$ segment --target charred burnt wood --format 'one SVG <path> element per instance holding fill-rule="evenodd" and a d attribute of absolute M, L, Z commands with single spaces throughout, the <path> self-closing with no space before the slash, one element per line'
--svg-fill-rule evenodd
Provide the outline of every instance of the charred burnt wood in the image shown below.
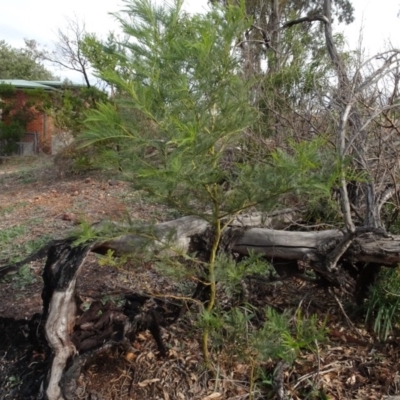
<path fill-rule="evenodd" d="M 45 382 L 45 396 L 50 400 L 56 400 L 67 399 L 75 384 L 81 366 L 80 357 L 86 353 L 104 347 L 104 343 L 115 343 L 124 341 L 128 338 L 133 340 L 138 332 L 149 329 L 157 344 L 160 354 L 164 356 L 167 352 L 163 342 L 160 325 L 164 322 L 157 310 L 163 302 L 154 302 L 146 310 L 145 306 L 151 298 L 150 296 L 128 295 L 124 309 L 114 309 L 108 304 L 104 305 L 99 301 L 94 301 L 88 310 L 78 317 L 78 312 L 76 290 L 76 280 L 88 254 L 91 250 L 91 245 L 74 246 L 73 238 L 63 241 L 49 248 L 48 257 L 43 274 L 44 287 L 42 292 L 43 306 L 43 316 L 45 320 L 45 334 L 52 353 L 49 357 L 49 367 L 48 376 Z"/>
<path fill-rule="evenodd" d="M 166 349 L 162 339 L 161 326 L 168 326 L 174 322 L 179 314 L 176 306 L 171 306 L 172 310 L 164 310 L 152 301 L 150 305 L 146 307 L 146 303 L 154 298 L 150 296 L 135 294 L 127 294 L 125 304 L 123 308 L 115 308 L 109 303 L 104 305 L 99 301 L 94 301 L 89 308 L 77 320 L 71 339 L 80 355 L 84 354 L 102 347 L 107 342 L 119 343 L 127 339 L 132 342 L 136 339 L 137 334 L 148 329 L 153 336 L 161 356 L 166 356 Z"/>
<path fill-rule="evenodd" d="M 379 273 L 382 267 L 378 264 L 374 263 L 368 263 L 362 266 L 356 281 L 355 295 L 356 301 L 358 305 L 362 305 L 365 298 L 367 298 L 369 290 L 376 281 Z"/>
<path fill-rule="evenodd" d="M 69 239 L 52 246 L 49 250 L 47 259 L 43 274 L 44 287 L 42 292 L 43 306 L 43 316 L 46 320 L 45 327 L 45 332 L 48 343 L 52 350 L 51 365 L 45 385 L 45 391 L 46 397 L 50 400 L 59 400 L 65 398 L 61 391 L 60 382 L 63 376 L 65 369 L 76 353 L 76 349 L 71 339 L 71 336 L 75 322 L 77 311 L 75 296 L 76 279 L 88 253 L 92 250 L 90 245 L 73 246 L 73 239 Z"/>
<path fill-rule="evenodd" d="M 130 322 L 130 329 L 128 329 L 125 335 L 130 341 L 134 341 L 137 333 L 148 329 L 152 335 L 156 343 L 161 356 L 166 356 L 167 352 L 162 338 L 161 325 L 165 324 L 165 322 L 155 308 L 152 308 L 146 311 L 144 308 L 146 302 L 151 298 L 146 296 L 132 294 L 126 296 L 126 301 L 124 309 L 125 316 L 126 314 Z"/>
<path fill-rule="evenodd" d="M 74 292 L 70 294 L 75 296 L 75 287 L 77 275 L 87 255 L 91 249 L 90 245 L 73 246 L 74 239 L 66 239 L 57 243 L 50 247 L 42 277 L 44 285 L 42 290 L 43 310 L 44 319 L 48 316 L 51 301 L 55 292 L 65 292 L 70 289 Z"/>

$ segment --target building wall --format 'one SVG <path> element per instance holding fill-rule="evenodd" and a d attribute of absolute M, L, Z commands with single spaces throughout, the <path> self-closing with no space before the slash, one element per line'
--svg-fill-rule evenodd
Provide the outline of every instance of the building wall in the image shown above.
<path fill-rule="evenodd" d="M 27 133 L 36 133 L 38 142 L 38 151 L 43 152 L 47 154 L 51 154 L 51 149 L 52 137 L 56 132 L 53 118 L 42 111 L 37 110 L 34 105 L 31 109 L 34 115 L 33 119 L 27 123 L 26 130 Z M 22 108 L 29 99 L 29 93 L 21 90 L 17 90 L 15 94 L 16 104 L 16 108 Z M 30 142 L 34 141 L 35 135 L 26 135 L 22 140 L 22 142 Z"/>
<path fill-rule="evenodd" d="M 27 123 L 26 132 L 31 133 L 38 133 L 39 151 L 49 154 L 51 154 L 51 149 L 52 137 L 55 133 L 55 130 L 53 118 L 45 113 L 46 112 L 35 111 L 35 116 L 33 120 Z M 31 135 L 26 138 L 28 142 Z M 25 141 L 25 139 L 22 140 Z"/>

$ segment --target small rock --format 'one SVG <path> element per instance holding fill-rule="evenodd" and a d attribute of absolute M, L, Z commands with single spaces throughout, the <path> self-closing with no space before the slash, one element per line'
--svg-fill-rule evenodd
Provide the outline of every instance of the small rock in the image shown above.
<path fill-rule="evenodd" d="M 67 221 L 76 221 L 77 218 L 75 214 L 71 213 L 64 213 L 61 218 L 62 220 Z"/>

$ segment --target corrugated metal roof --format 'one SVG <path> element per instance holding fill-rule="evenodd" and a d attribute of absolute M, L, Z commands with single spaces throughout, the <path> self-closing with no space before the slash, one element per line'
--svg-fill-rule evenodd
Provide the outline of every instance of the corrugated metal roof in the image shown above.
<path fill-rule="evenodd" d="M 86 85 L 74 83 L 73 82 L 57 81 L 34 81 L 43 85 L 45 85 L 50 86 L 56 88 L 62 88 L 71 87 L 82 88 L 86 87 Z"/>
<path fill-rule="evenodd" d="M 53 91 L 57 89 L 52 88 L 51 86 L 42 84 L 35 81 L 18 80 L 8 79 L 0 79 L 0 84 L 9 84 L 17 88 L 32 89 L 40 89 Z"/>
<path fill-rule="evenodd" d="M 48 81 L 36 80 L 32 82 L 35 82 L 44 85 L 54 87 L 62 87 L 64 84 L 64 82 L 60 81 Z"/>

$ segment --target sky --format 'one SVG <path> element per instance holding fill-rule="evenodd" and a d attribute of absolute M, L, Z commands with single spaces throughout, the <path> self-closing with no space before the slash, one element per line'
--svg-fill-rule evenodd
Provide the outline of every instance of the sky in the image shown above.
<path fill-rule="evenodd" d="M 24 47 L 24 38 L 33 39 L 50 49 L 57 38 L 58 29 L 63 30 L 67 23 L 66 18 L 77 19 L 85 22 L 87 32 L 92 32 L 105 39 L 108 32 L 118 30 L 118 25 L 109 12 L 117 12 L 123 8 L 123 0 L 68 0 L 64 1 L 56 0 L 0 0 L 0 39 L 17 48 Z M 390 41 L 396 47 L 400 48 L 400 19 L 397 15 L 400 10 L 400 0 L 352 0 L 355 10 L 355 21 L 350 27 L 338 26 L 335 31 L 343 31 L 350 48 L 356 48 L 362 27 L 363 45 L 367 54 L 372 54 L 384 49 Z M 200 12 L 207 9 L 207 0 L 185 0 L 185 9 L 190 12 Z M 54 69 L 54 73 L 63 79 L 67 78 L 79 83 L 83 80 L 80 75 Z M 165 0 L 157 0 L 159 4 Z"/>

